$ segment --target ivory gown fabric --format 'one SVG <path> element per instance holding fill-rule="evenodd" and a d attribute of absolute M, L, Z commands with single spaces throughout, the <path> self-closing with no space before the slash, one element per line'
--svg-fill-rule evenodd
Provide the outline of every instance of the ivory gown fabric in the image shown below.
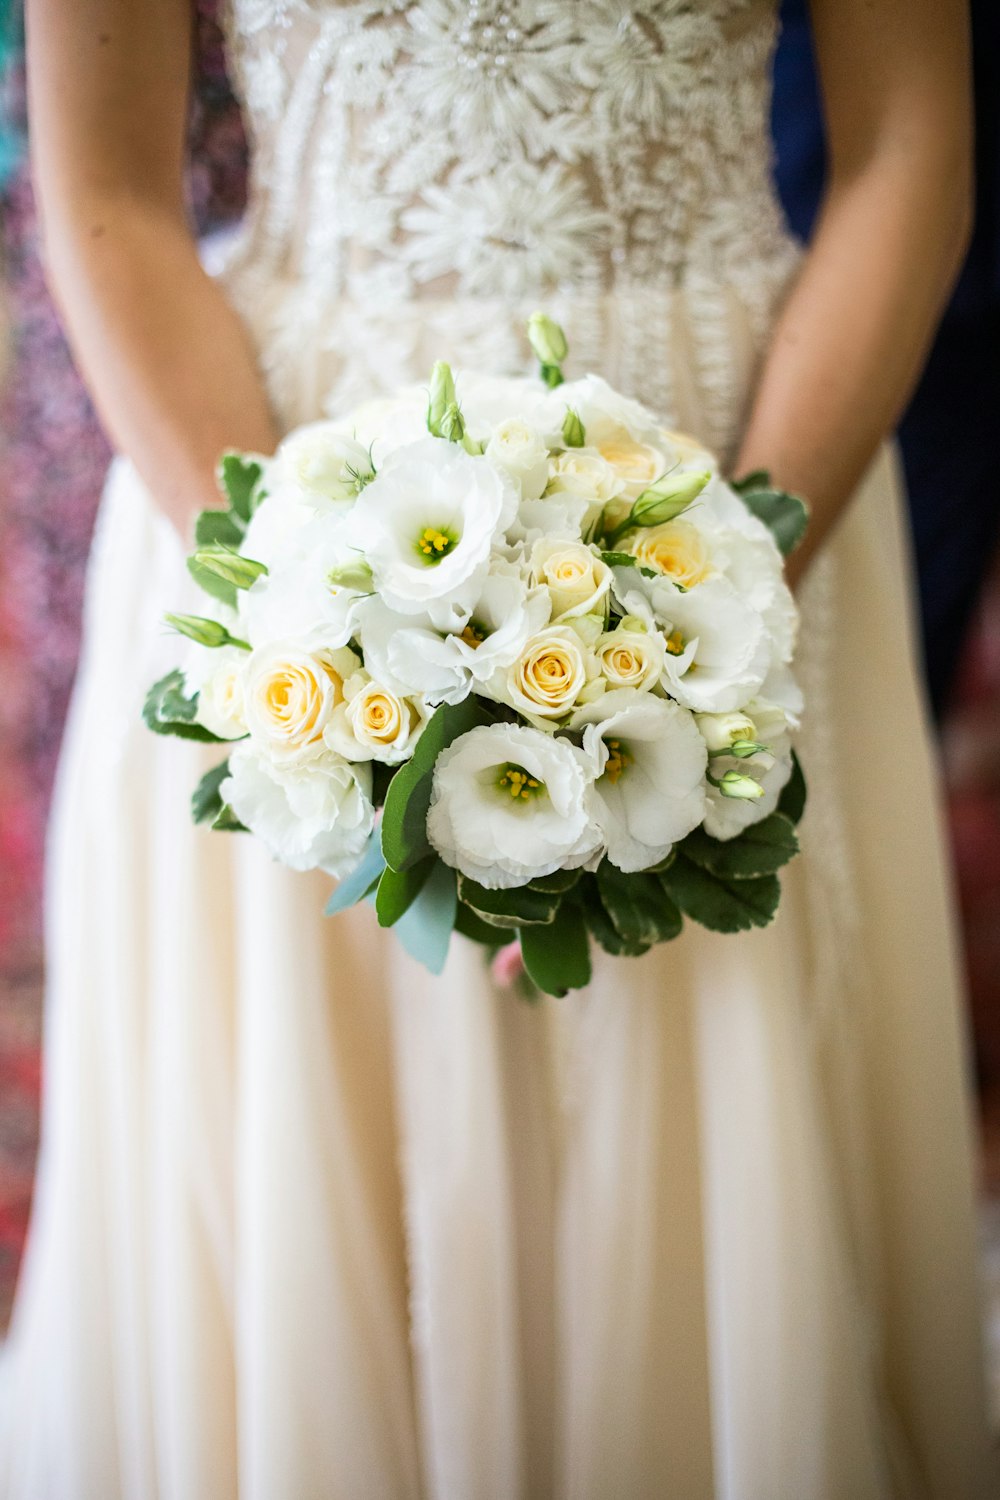
<path fill-rule="evenodd" d="M 126 465 L 112 472 L 92 560 L 83 658 L 57 793 L 49 893 L 50 997 L 43 1150 L 32 1238 L 11 1340 L 0 1478 L 2 1500 L 899 1500 L 985 1500 L 992 1491 L 981 1379 L 969 1142 L 953 946 L 932 768 L 914 676 L 896 474 L 882 455 L 808 586 L 800 661 L 810 710 L 802 747 L 813 796 L 777 923 L 739 940 L 695 931 L 638 961 L 598 960 L 589 989 L 533 1008 L 492 989 L 479 953 L 457 941 L 440 981 L 415 968 L 364 909 L 324 920 L 327 882 L 282 871 L 248 840 L 192 828 L 186 806 L 205 755 L 142 729 L 140 700 L 176 652 L 161 615 L 192 604 L 179 541 Z M 795 263 L 768 182 L 767 81 L 774 22 L 770 1 L 360 0 L 233 0 L 229 31 L 256 143 L 252 217 L 225 279 L 256 340 L 277 408 L 292 423 L 425 373 L 433 356 L 502 370 L 527 368 L 521 320 L 540 301 L 567 325 L 577 371 L 592 366 L 721 449 L 732 453 L 775 309 Z"/>

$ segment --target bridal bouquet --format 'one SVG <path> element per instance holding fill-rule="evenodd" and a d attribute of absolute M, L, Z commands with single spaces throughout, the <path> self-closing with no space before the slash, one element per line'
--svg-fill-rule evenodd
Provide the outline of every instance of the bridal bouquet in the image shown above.
<path fill-rule="evenodd" d="M 806 524 L 802 502 L 772 489 L 763 473 L 729 484 L 711 454 L 593 375 L 563 382 L 563 331 L 539 313 L 528 328 L 542 379 L 500 379 L 436 366 L 429 385 L 290 432 L 271 459 L 227 454 L 219 472 L 228 507 L 201 514 L 190 572 L 209 598 L 204 614 L 167 617 L 188 642 L 186 660 L 151 689 L 144 714 L 151 730 L 232 746 L 193 794 L 194 817 L 222 830 L 247 830 L 293 870 L 322 869 L 340 880 L 330 912 L 369 896 L 379 918 L 435 971 L 442 966 L 453 929 L 493 949 L 519 938 L 527 974 L 542 991 L 560 994 L 589 980 L 591 939 L 613 955 L 637 955 L 679 934 L 685 916 L 722 933 L 768 924 L 779 905 L 778 869 L 793 856 L 805 789 L 791 748 L 802 702 L 790 670 L 798 618 L 781 561 Z"/>

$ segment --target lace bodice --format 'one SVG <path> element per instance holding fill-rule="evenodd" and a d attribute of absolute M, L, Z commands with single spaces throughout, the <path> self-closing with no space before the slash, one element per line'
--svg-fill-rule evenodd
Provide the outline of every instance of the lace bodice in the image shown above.
<path fill-rule="evenodd" d="M 398 379 L 413 351 L 390 352 L 414 306 L 451 353 L 448 325 L 476 329 L 477 347 L 458 351 L 496 367 L 511 364 L 510 329 L 525 309 L 630 293 L 662 294 L 694 286 L 734 288 L 766 325 L 774 286 L 788 274 L 789 245 L 770 182 L 769 76 L 777 0 L 278 0 L 230 0 L 229 29 L 234 71 L 245 102 L 254 148 L 250 218 L 236 272 L 245 308 L 272 368 L 297 360 L 319 327 L 332 331 L 344 397 L 360 395 L 390 368 Z M 378 371 L 364 368 L 364 349 L 378 325 Z M 593 362 L 608 356 L 583 330 L 581 356 Z M 279 294 L 281 310 L 264 326 Z M 299 390 L 295 404 L 317 398 Z"/>

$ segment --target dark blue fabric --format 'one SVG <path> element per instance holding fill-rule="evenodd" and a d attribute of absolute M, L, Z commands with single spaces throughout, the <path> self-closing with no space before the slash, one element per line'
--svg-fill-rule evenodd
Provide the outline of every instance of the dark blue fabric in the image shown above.
<path fill-rule="evenodd" d="M 901 423 L 899 434 L 908 490 L 917 565 L 927 678 L 932 704 L 938 716 L 946 706 L 968 621 L 1000 535 L 1000 102 L 1000 0 L 972 0 L 976 117 L 976 220 L 970 251 L 913 400 Z M 792 229 L 805 241 L 810 235 L 824 187 L 826 155 L 806 0 L 783 0 L 782 33 L 776 58 L 773 121 L 779 191 Z"/>

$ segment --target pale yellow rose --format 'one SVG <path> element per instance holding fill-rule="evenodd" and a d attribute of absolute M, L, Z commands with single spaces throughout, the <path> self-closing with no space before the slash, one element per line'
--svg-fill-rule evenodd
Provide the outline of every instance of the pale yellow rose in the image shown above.
<path fill-rule="evenodd" d="M 622 493 L 631 499 L 635 499 L 665 473 L 674 461 L 661 450 L 650 445 L 636 442 L 624 434 L 606 440 L 600 443 L 597 450 L 618 476 L 624 487 Z"/>
<path fill-rule="evenodd" d="M 212 733 L 226 740 L 239 739 L 247 733 L 244 684 L 248 653 L 238 648 L 223 648 L 214 653 L 215 658 L 210 674 L 201 685 L 198 696 L 197 720 Z"/>
<path fill-rule="evenodd" d="M 630 546 L 640 565 L 667 576 L 678 586 L 689 589 L 708 578 L 713 571 L 710 548 L 703 534 L 692 524 L 683 520 L 676 520 L 637 532 Z"/>
<path fill-rule="evenodd" d="M 329 746 L 352 761 L 373 759 L 393 763 L 403 759 L 412 752 L 413 744 L 425 721 L 425 715 L 413 700 L 399 696 L 372 679 L 366 672 L 359 672 L 345 685 L 346 701 L 335 713 L 325 737 Z"/>
<path fill-rule="evenodd" d="M 662 636 L 644 631 L 619 628 L 603 635 L 595 646 L 595 654 L 602 674 L 610 689 L 629 688 L 640 691 L 653 687 L 662 675 L 665 648 Z"/>
<path fill-rule="evenodd" d="M 256 743 L 274 759 L 287 763 L 309 758 L 322 747 L 323 734 L 335 709 L 344 699 L 344 681 L 359 667 L 356 655 L 347 648 L 313 653 L 277 644 L 255 651 L 250 658 L 245 689 L 247 726 Z"/>
<path fill-rule="evenodd" d="M 622 492 L 624 486 L 622 480 L 611 466 L 598 452 L 584 449 L 569 449 L 551 458 L 549 464 L 549 478 L 545 494 L 568 493 L 603 505 Z"/>
<path fill-rule="evenodd" d="M 603 618 L 604 602 L 609 592 L 613 576 L 611 570 L 596 553 L 584 544 L 543 538 L 534 545 L 531 556 L 531 584 L 546 586 L 550 597 L 553 619 L 573 617 L 600 610 Z"/>
<path fill-rule="evenodd" d="M 695 465 L 699 467 L 716 467 L 715 461 L 711 454 L 699 440 L 690 434 L 664 429 L 662 435 L 664 443 L 672 452 L 672 459 L 682 465 Z"/>
<path fill-rule="evenodd" d="M 580 639 L 570 627 L 554 626 L 537 634 L 528 641 L 518 659 L 507 672 L 507 687 L 511 702 L 521 711 L 544 718 L 558 718 L 569 712 L 577 698 L 595 672 L 593 658 L 589 659 Z"/>

